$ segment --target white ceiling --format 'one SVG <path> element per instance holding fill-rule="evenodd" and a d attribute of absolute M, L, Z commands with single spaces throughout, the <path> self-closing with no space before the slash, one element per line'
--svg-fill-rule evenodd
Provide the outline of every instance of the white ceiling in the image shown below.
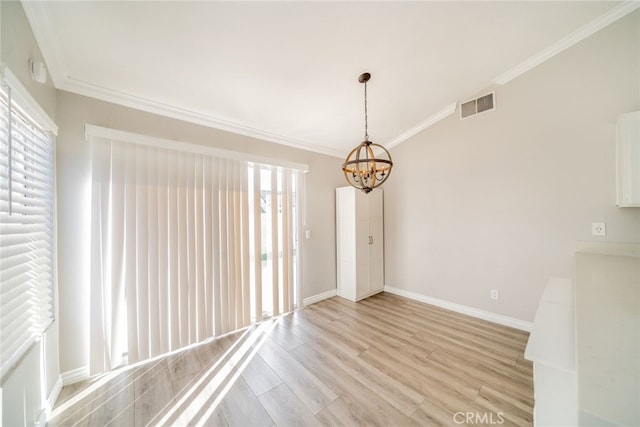
<path fill-rule="evenodd" d="M 638 2 L 529 2 L 209 2 L 99 2 L 23 1 L 24 8 L 57 88 L 280 143 L 343 157 L 364 135 L 363 86 L 356 79 L 364 71 L 373 74 L 368 86 L 369 112 L 369 134 L 375 142 L 391 147 L 453 111 L 454 103 L 479 94 L 494 84 L 504 83 L 638 7 Z"/>

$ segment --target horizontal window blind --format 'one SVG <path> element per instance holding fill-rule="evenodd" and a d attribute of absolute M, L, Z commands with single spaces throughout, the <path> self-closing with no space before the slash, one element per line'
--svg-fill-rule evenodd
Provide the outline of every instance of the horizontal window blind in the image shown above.
<path fill-rule="evenodd" d="M 1 378 L 3 377 L 46 329 L 54 319 L 53 300 L 53 235 L 53 142 L 51 136 L 40 128 L 20 109 L 11 100 L 11 88 L 3 85 L 0 89 L 0 345 Z"/>

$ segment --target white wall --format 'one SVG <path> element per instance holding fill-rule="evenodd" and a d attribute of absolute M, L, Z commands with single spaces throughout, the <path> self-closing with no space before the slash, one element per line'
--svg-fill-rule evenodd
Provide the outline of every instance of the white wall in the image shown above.
<path fill-rule="evenodd" d="M 169 139 L 201 144 L 295 162 L 308 164 L 310 170 L 306 176 L 306 228 L 312 230 L 312 239 L 302 241 L 303 257 L 303 297 L 310 297 L 336 288 L 335 249 L 335 211 L 334 188 L 343 184 L 343 176 L 340 170 L 342 159 L 313 153 L 163 117 L 65 92 L 59 92 L 57 107 L 59 134 L 57 147 L 59 230 L 60 356 L 61 372 L 71 372 L 88 366 L 88 324 L 89 278 L 88 238 L 89 218 L 86 213 L 90 168 L 89 145 L 84 138 L 84 127 L 86 123 Z"/>
<path fill-rule="evenodd" d="M 57 319 L 45 334 L 44 339 L 33 345 L 12 372 L 2 379 L 2 425 L 10 426 L 17 425 L 33 425 L 39 418 L 48 398 L 53 394 L 59 377 L 58 354 L 58 323 Z M 56 91 L 50 81 L 45 85 L 37 84 L 31 80 L 28 68 L 28 58 L 42 61 L 42 57 L 20 3 L 12 1 L 0 1 L 0 40 L 0 61 L 8 66 L 48 115 L 55 120 Z"/>
<path fill-rule="evenodd" d="M 464 120 L 452 115 L 393 149 L 394 172 L 385 186 L 385 280 L 388 285 L 419 294 L 531 322 L 548 276 L 573 277 L 574 241 L 596 239 L 590 235 L 592 221 L 607 222 L 607 235 L 601 241 L 640 242 L 640 208 L 618 209 L 615 205 L 615 123 L 619 114 L 640 109 L 640 17 L 637 11 L 503 86 L 495 86 L 497 102 L 496 110 Z M 490 289 L 500 290 L 500 301 L 490 300 Z"/>

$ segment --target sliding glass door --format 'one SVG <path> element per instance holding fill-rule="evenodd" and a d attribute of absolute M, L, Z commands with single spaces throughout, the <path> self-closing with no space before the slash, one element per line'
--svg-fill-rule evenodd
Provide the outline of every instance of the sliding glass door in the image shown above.
<path fill-rule="evenodd" d="M 174 150 L 127 142 L 94 138 L 92 142 L 92 163 L 91 368 L 92 373 L 102 372 L 124 363 L 132 363 L 172 351 L 292 310 L 299 295 L 299 251 L 298 247 L 300 183 L 301 172 L 293 169 L 211 156 L 198 152 Z"/>

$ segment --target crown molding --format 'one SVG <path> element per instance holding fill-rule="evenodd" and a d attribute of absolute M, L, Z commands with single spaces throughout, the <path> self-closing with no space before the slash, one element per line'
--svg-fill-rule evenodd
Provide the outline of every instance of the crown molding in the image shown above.
<path fill-rule="evenodd" d="M 344 153 L 340 150 L 319 146 L 306 141 L 302 141 L 279 134 L 236 123 L 213 116 L 200 113 L 179 107 L 128 94 L 75 79 L 70 77 L 64 64 L 63 57 L 58 48 L 53 30 L 44 8 L 45 2 L 20 0 L 55 87 L 58 89 L 136 109 L 188 122 L 205 126 L 291 147 L 334 157 L 342 158 Z"/>
<path fill-rule="evenodd" d="M 323 147 L 275 133 L 254 128 L 233 122 L 179 107 L 124 93 L 71 78 L 66 78 L 59 89 L 108 102 L 196 124 L 279 144 L 334 157 L 342 157 L 342 153 L 337 150 Z"/>
<path fill-rule="evenodd" d="M 640 7 L 640 1 L 633 0 L 631 1 L 625 1 L 567 36 L 561 39 L 519 64 L 495 78 L 491 83 L 502 85 L 507 83 L 581 41 L 597 32 L 621 18 L 634 11 Z"/>
<path fill-rule="evenodd" d="M 344 154 L 341 150 L 318 146 L 306 141 L 302 141 L 283 135 L 255 128 L 175 106 L 132 95 L 80 81 L 69 76 L 55 38 L 55 34 L 44 9 L 45 2 L 20 0 L 54 84 L 57 89 L 63 90 L 136 109 L 242 135 L 334 157 L 342 158 Z M 502 85 L 507 83 L 607 26 L 639 8 L 640 0 L 625 0 L 620 4 L 572 33 L 495 78 L 492 83 Z M 451 114 L 457 109 L 456 101 L 417 125 L 405 131 L 384 146 L 389 150 Z"/>
<path fill-rule="evenodd" d="M 493 84 L 503 85 L 507 83 L 549 59 L 597 32 L 621 18 L 634 11 L 640 7 L 640 1 L 636 0 L 627 0 L 560 40 L 492 80 Z M 426 120 L 404 132 L 387 144 L 385 144 L 385 148 L 390 149 L 405 141 L 419 132 L 433 125 L 454 112 L 457 107 L 457 102 L 449 105 L 442 110 L 426 119 Z"/>
<path fill-rule="evenodd" d="M 395 146 L 405 141 L 421 131 L 431 126 L 455 112 L 457 106 L 457 102 L 454 102 L 438 112 L 417 125 L 409 129 L 404 132 L 387 144 L 385 144 L 385 148 L 390 149 Z"/>

